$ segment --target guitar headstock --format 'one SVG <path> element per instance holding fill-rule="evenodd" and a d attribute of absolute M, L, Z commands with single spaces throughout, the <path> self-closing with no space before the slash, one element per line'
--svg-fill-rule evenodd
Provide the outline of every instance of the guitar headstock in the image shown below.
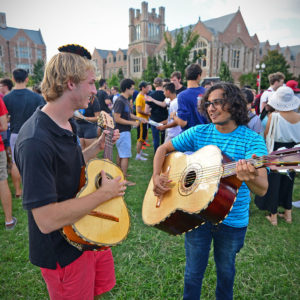
<path fill-rule="evenodd" d="M 113 119 L 109 114 L 104 111 L 101 111 L 97 122 L 98 126 L 105 129 L 114 129 L 114 123 Z"/>
<path fill-rule="evenodd" d="M 263 165 L 270 167 L 271 170 L 289 170 L 287 169 L 296 170 L 300 170 L 300 148 L 298 145 L 293 148 L 285 149 L 279 149 L 276 151 L 274 151 L 267 156 L 267 162 Z"/>

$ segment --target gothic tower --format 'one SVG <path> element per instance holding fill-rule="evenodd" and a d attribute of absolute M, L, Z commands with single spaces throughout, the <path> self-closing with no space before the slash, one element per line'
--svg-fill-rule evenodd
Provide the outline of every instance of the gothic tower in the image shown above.
<path fill-rule="evenodd" d="M 142 71 L 146 68 L 148 56 L 152 56 L 156 47 L 160 42 L 163 37 L 165 30 L 165 7 L 159 7 L 159 12 L 158 16 L 154 7 L 149 13 L 148 10 L 148 2 L 142 2 L 141 10 L 137 9 L 129 8 L 129 35 L 128 58 L 128 64 L 127 68 L 130 77 L 135 78 L 140 78 L 142 75 Z"/>

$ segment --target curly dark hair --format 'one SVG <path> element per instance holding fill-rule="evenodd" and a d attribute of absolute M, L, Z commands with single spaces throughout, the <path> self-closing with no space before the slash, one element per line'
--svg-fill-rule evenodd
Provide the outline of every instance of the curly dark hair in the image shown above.
<path fill-rule="evenodd" d="M 205 107 L 205 102 L 207 102 L 210 94 L 214 91 L 220 89 L 224 91 L 223 96 L 225 100 L 222 109 L 226 109 L 230 113 L 232 118 L 236 123 L 238 125 L 246 125 L 249 121 L 247 107 L 247 102 L 239 87 L 231 83 L 224 82 L 220 82 L 215 84 L 207 90 L 201 101 L 199 111 L 203 114 L 210 120 L 209 116 Z"/>

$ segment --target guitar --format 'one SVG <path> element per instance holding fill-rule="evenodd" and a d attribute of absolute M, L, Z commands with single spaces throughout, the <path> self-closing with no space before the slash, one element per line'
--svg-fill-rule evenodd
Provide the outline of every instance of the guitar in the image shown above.
<path fill-rule="evenodd" d="M 239 189 L 242 183 L 236 176 L 235 170 L 236 162 L 231 161 L 226 155 L 222 154 L 220 149 L 213 145 L 209 145 L 202 148 L 190 155 L 178 152 L 173 152 L 167 156 L 162 169 L 162 173 L 167 173 L 172 182 L 170 186 L 170 190 L 164 194 L 162 199 L 158 199 L 154 196 L 153 189 L 153 180 L 151 179 L 143 201 L 142 214 L 143 220 L 146 225 L 153 226 L 170 234 L 177 235 L 191 230 L 209 221 L 216 224 L 222 221 L 228 214 L 232 207 Z M 264 166 L 268 167 L 272 170 L 293 169 L 300 169 L 300 147 L 288 149 L 273 152 L 266 156 L 248 159 L 253 164 L 256 169 Z"/>
<path fill-rule="evenodd" d="M 64 227 L 62 233 L 69 243 L 81 250 L 103 250 L 120 243 L 127 237 L 130 225 L 130 218 L 126 204 L 121 196 L 102 203 L 91 212 L 73 224 Z M 114 178 L 121 175 L 121 180 L 125 180 L 123 174 L 120 168 L 112 162 L 113 148 L 112 140 L 114 125 L 113 119 L 106 112 L 102 111 L 98 121 L 98 126 L 106 129 L 110 132 L 105 138 L 104 160 L 96 158 L 89 161 L 81 173 L 80 187 L 76 197 L 81 198 L 95 191 L 101 186 L 101 176 L 100 171 L 104 170 L 108 178 Z"/>

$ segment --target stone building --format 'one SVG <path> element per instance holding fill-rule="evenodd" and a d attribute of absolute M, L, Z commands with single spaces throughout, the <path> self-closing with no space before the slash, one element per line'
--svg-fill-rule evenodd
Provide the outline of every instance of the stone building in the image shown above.
<path fill-rule="evenodd" d="M 227 62 L 235 82 L 243 74 L 256 71 L 255 66 L 269 50 L 273 50 L 274 46 L 270 46 L 268 42 L 264 43 L 260 43 L 257 35 L 250 36 L 242 15 L 239 8 L 235 13 L 204 21 L 199 18 L 198 22 L 182 28 L 185 32 L 190 29 L 199 35 L 197 43 L 190 53 L 191 57 L 200 52 L 205 54 L 203 58 L 196 61 L 201 64 L 203 71 L 203 77 L 213 77 L 218 76 L 220 69 L 221 61 Z M 147 65 L 147 60 L 149 56 L 156 56 L 165 57 L 165 48 L 166 44 L 164 39 L 165 27 L 165 7 L 159 7 L 158 15 L 154 9 L 148 12 L 148 2 L 142 2 L 141 9 L 129 8 L 129 41 L 128 50 L 123 50 L 113 51 L 94 49 L 93 58 L 96 62 L 99 76 L 107 78 L 113 73 L 117 73 L 119 68 L 122 68 L 125 77 L 140 78 Z M 294 46 L 281 48 L 277 45 L 278 50 L 282 52 L 291 67 L 291 72 L 298 77 L 300 62 L 300 46 Z M 174 38 L 177 29 L 170 32 L 165 33 Z M 123 56 L 123 60 L 118 60 L 118 54 Z"/>
<path fill-rule="evenodd" d="M 43 39 L 42 35 L 40 31 L 9 27 L 7 27 L 6 20 L 6 14 L 1 12 L 0 15 L 0 67 L 1 71 L 7 73 L 11 73 L 16 68 L 22 68 L 27 70 L 32 74 L 34 65 L 38 59 L 42 59 L 46 63 L 46 46 Z"/>

